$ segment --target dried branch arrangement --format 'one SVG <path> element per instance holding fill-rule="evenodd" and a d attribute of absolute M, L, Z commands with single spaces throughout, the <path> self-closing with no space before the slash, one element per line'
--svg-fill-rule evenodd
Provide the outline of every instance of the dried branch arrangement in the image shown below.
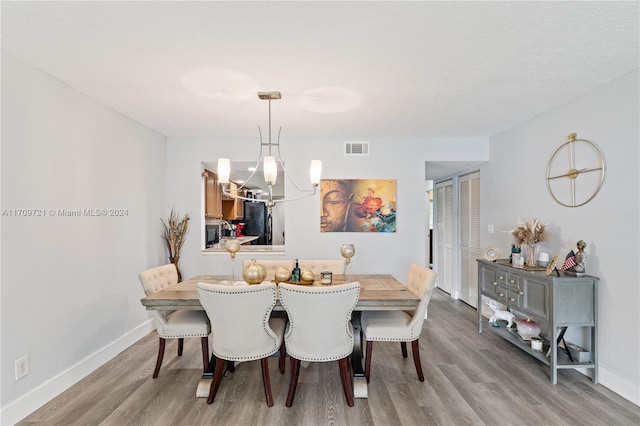
<path fill-rule="evenodd" d="M 181 273 L 178 264 L 181 250 L 188 232 L 188 226 L 190 218 L 188 214 L 182 216 L 179 214 L 172 208 L 168 218 L 166 221 L 161 219 L 163 226 L 163 232 L 162 236 L 165 241 L 167 248 L 170 262 L 175 264 L 178 274 L 178 281 L 181 281 Z"/>
<path fill-rule="evenodd" d="M 517 226 L 511 233 L 517 246 L 530 245 L 545 241 L 547 236 L 545 232 L 546 225 L 537 219 L 533 219 L 529 221 L 523 221 L 518 218 Z"/>

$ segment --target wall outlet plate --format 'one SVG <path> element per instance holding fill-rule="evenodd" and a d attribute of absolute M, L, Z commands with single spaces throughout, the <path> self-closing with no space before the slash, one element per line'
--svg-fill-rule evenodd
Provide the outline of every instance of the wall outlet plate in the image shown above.
<path fill-rule="evenodd" d="M 16 381 L 28 375 L 29 373 L 29 359 L 28 355 L 25 355 L 15 361 L 15 379 Z"/>

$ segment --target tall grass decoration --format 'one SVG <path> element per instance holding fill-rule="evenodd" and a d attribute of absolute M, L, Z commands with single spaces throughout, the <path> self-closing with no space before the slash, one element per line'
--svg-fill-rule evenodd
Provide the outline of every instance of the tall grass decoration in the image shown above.
<path fill-rule="evenodd" d="M 172 208 L 168 217 L 167 220 L 161 219 L 163 227 L 163 232 L 162 236 L 165 241 L 167 248 L 170 262 L 174 264 L 176 268 L 178 276 L 178 282 L 182 281 L 182 277 L 179 265 L 180 252 L 188 232 L 188 227 L 190 218 L 187 213 L 183 216 L 175 212 L 174 208 Z"/>

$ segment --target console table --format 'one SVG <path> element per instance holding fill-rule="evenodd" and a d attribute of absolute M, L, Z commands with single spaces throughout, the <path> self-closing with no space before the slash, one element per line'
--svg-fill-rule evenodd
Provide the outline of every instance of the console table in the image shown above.
<path fill-rule="evenodd" d="M 478 332 L 482 333 L 483 323 L 488 323 L 482 316 L 482 296 L 492 299 L 502 304 L 519 319 L 531 318 L 540 324 L 543 341 L 543 351 L 537 352 L 532 350 L 529 342 L 522 339 L 515 328 L 506 328 L 503 324 L 498 328 L 488 325 L 491 330 L 550 367 L 550 379 L 553 384 L 557 383 L 557 369 L 581 368 L 592 369 L 592 381 L 598 383 L 597 304 L 597 283 L 599 278 L 591 276 L 575 277 L 559 276 L 554 272 L 548 276 L 543 271 L 520 269 L 511 267 L 507 260 L 498 260 L 494 262 L 478 259 Z M 569 353 L 558 346 L 567 328 L 575 326 L 589 328 L 591 338 L 590 361 L 580 362 L 571 359 Z"/>

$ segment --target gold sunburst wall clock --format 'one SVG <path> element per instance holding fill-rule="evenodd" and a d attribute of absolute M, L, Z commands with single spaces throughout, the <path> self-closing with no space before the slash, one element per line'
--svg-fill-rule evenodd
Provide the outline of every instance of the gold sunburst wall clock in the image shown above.
<path fill-rule="evenodd" d="M 578 139 L 576 133 L 572 133 L 566 142 L 556 149 L 552 155 L 547 165 L 546 176 L 547 187 L 554 200 L 565 207 L 578 207 L 586 204 L 595 197 L 603 185 L 606 165 L 603 153 L 596 144 L 585 139 Z"/>

